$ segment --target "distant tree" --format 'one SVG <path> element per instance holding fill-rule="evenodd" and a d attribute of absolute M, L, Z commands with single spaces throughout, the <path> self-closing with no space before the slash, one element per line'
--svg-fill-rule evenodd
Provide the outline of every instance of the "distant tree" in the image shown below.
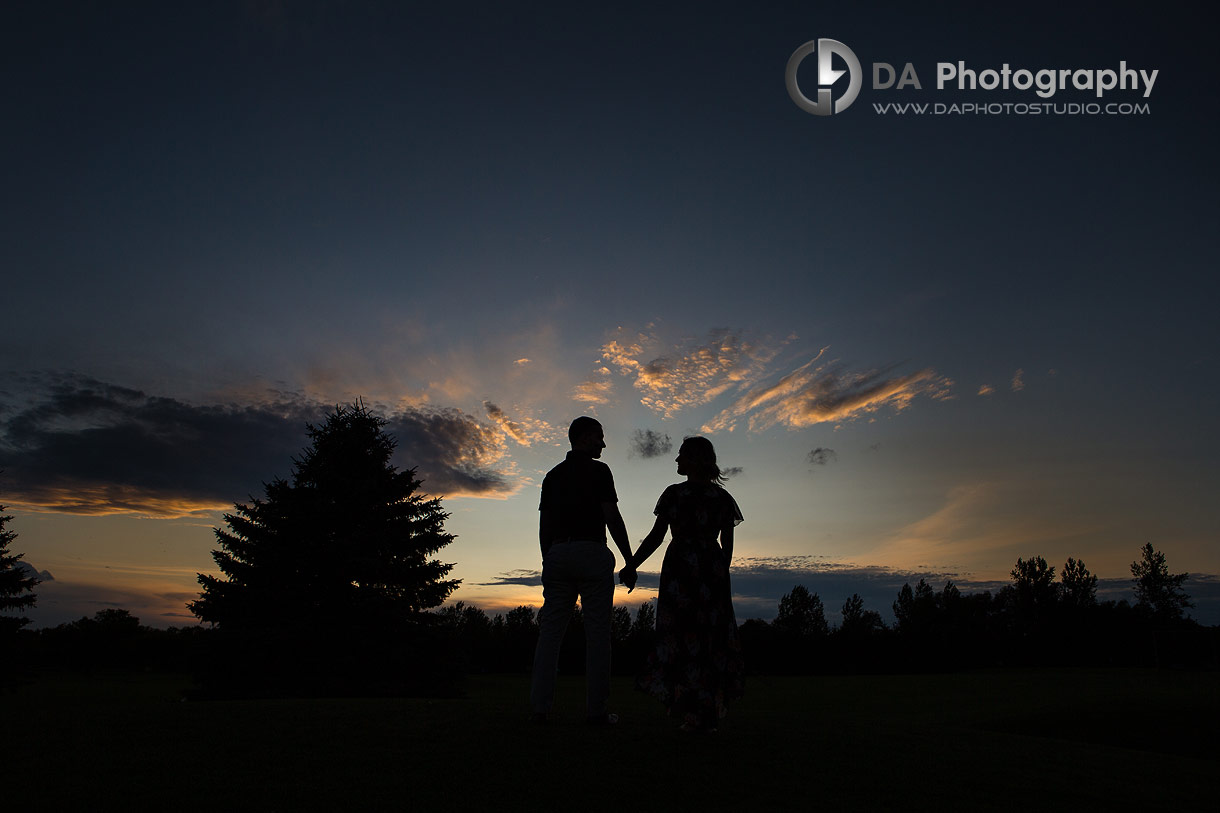
<path fill-rule="evenodd" d="M 34 606 L 37 597 L 33 591 L 39 582 L 37 578 L 31 575 L 27 567 L 19 564 L 24 554 L 10 552 L 10 546 L 18 535 L 6 527 L 12 516 L 3 514 L 4 506 L 0 506 L 0 614 L 0 633 L 16 631 L 30 622 L 27 617 L 9 614 Z"/>
<path fill-rule="evenodd" d="M 1024 644 L 1012 653 L 1014 657 L 1037 660 L 1044 657 L 1047 638 L 1057 629 L 1054 620 L 1058 612 L 1058 586 L 1055 581 L 1055 570 L 1042 556 L 1035 556 L 1028 559 L 1019 558 L 1010 573 L 1013 582 L 1001 590 L 997 598 L 1010 629 Z"/>
<path fill-rule="evenodd" d="M 966 654 L 966 650 L 974 645 L 973 638 L 977 638 L 987 624 L 991 598 L 989 593 L 963 595 L 952 581 L 948 581 L 940 593 L 936 596 L 937 616 L 936 623 L 942 643 L 955 649 L 955 656 L 960 657 Z"/>
<path fill-rule="evenodd" d="M 1010 573 L 1018 598 L 1022 603 L 1043 604 L 1053 602 L 1056 596 L 1056 588 L 1054 580 L 1054 569 L 1042 556 L 1035 556 L 1028 560 L 1018 558 L 1017 563 Z"/>
<path fill-rule="evenodd" d="M 625 641 L 629 638 L 632 627 L 632 620 L 630 612 L 623 606 L 614 607 L 611 620 L 611 635 L 612 641 L 620 642 Z"/>
<path fill-rule="evenodd" d="M 649 600 L 641 603 L 638 607 L 628 637 L 629 650 L 632 657 L 641 662 L 653 648 L 656 640 L 656 600 Z"/>
<path fill-rule="evenodd" d="M 632 626 L 632 635 L 646 635 L 650 636 L 655 632 L 656 616 L 656 609 L 654 601 L 650 600 L 642 603 L 638 606 L 636 617 Z"/>
<path fill-rule="evenodd" d="M 277 479 L 265 486 L 265 495 L 223 517 L 229 530 L 215 529 L 220 548 L 212 554 L 224 577 L 199 574 L 202 596 L 188 606 L 199 618 L 228 629 L 312 629 L 320 626 L 386 629 L 421 618 L 424 611 L 441 604 L 460 582 L 444 578 L 454 566 L 429 558 L 455 539 L 442 527 L 447 516 L 438 500 L 422 497 L 413 469 L 399 471 L 390 462 L 396 441 L 385 432 L 385 421 L 358 404 L 337 407 L 321 426 L 308 425 L 309 447 L 295 460 L 291 480 Z"/>
<path fill-rule="evenodd" d="M 618 654 L 614 655 L 612 662 L 615 668 L 626 674 L 631 674 L 643 664 L 656 645 L 656 600 L 647 600 L 638 605 L 634 618 L 631 622 L 625 639 L 618 642 Z M 617 609 L 612 620 L 612 634 L 617 637 L 621 632 L 622 617 Z"/>
<path fill-rule="evenodd" d="M 520 606 L 508 612 L 505 617 L 505 623 L 506 631 L 511 634 L 537 635 L 536 609 L 530 606 Z"/>
<path fill-rule="evenodd" d="M 485 611 L 475 605 L 468 605 L 461 600 L 438 610 L 437 615 L 445 626 L 455 631 L 460 635 L 470 637 L 485 637 L 490 631 L 492 623 Z"/>
<path fill-rule="evenodd" d="M 1064 565 L 1061 575 L 1061 597 L 1065 604 L 1075 607 L 1088 607 L 1097 605 L 1096 594 L 1097 577 L 1090 572 L 1082 561 L 1069 557 Z"/>
<path fill-rule="evenodd" d="M 937 595 L 922 577 L 913 591 L 909 584 L 904 584 L 892 606 L 896 620 L 897 630 L 904 635 L 919 635 L 929 632 L 935 626 L 938 609 Z M 946 588 L 952 587 L 951 582 Z"/>
<path fill-rule="evenodd" d="M 136 634 L 140 629 L 140 619 L 132 615 L 129 610 L 118 608 L 110 608 L 95 612 L 93 619 L 82 618 L 77 624 L 88 622 L 96 625 L 96 628 L 105 634 L 119 636 Z"/>
<path fill-rule="evenodd" d="M 961 594 L 959 590 L 952 581 L 948 581 L 943 589 L 941 594 L 938 600 L 938 604 L 946 609 L 950 608 L 961 600 Z"/>
<path fill-rule="evenodd" d="M 748 668 L 755 671 L 766 671 L 777 668 L 775 662 L 776 658 L 775 647 L 772 640 L 774 635 L 773 625 L 761 619 L 754 618 L 743 621 L 739 626 L 739 633 L 743 649 L 749 654 Z"/>
<path fill-rule="evenodd" d="M 1169 574 L 1165 554 L 1156 550 L 1150 542 L 1141 547 L 1141 559 L 1131 563 L 1131 568 L 1137 601 L 1135 606 L 1138 611 L 1151 616 L 1153 620 L 1160 622 L 1173 622 L 1181 620 L 1186 609 L 1194 606 L 1182 586 L 1188 577 L 1189 573 Z"/>
<path fill-rule="evenodd" d="M 829 627 L 825 618 L 824 604 L 817 593 L 811 593 L 802 585 L 796 585 L 790 592 L 781 597 L 776 618 L 773 625 L 778 631 L 803 638 L 826 636 L 829 632 Z"/>
<path fill-rule="evenodd" d="M 448 636 L 454 647 L 451 651 L 457 654 L 464 669 L 483 672 L 491 668 L 495 656 L 492 645 L 495 624 L 481 608 L 459 601 L 444 607 L 435 614 L 442 628 Z"/>
<path fill-rule="evenodd" d="M 532 662 L 538 631 L 535 608 L 530 606 L 518 606 L 504 615 L 504 647 L 503 666 L 509 670 L 528 669 Z"/>
<path fill-rule="evenodd" d="M 863 600 L 858 594 L 854 594 L 846 600 L 841 610 L 842 620 L 839 633 L 846 637 L 864 637 L 884 630 L 885 626 L 879 613 L 875 611 L 865 609 Z"/>

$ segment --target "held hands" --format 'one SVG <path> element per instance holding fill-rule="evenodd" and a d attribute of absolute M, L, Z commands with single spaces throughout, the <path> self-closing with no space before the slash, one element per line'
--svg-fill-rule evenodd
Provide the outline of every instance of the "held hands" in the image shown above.
<path fill-rule="evenodd" d="M 637 582 L 638 574 L 635 568 L 629 563 L 619 571 L 619 582 L 628 588 L 628 593 L 632 592 Z"/>

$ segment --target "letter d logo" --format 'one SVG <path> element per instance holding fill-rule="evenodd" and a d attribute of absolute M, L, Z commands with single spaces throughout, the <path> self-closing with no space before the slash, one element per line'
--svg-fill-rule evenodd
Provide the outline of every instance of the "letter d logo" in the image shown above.
<path fill-rule="evenodd" d="M 827 116 L 832 114 L 832 87 L 844 73 L 849 73 L 849 82 L 846 92 L 839 98 L 833 101 L 833 113 L 840 113 L 847 109 L 857 98 L 862 82 L 862 71 L 860 63 L 853 51 L 841 42 L 832 39 L 822 38 L 815 41 L 810 41 L 797 48 L 788 60 L 785 79 L 790 97 L 799 108 L 814 115 Z M 797 71 L 803 60 L 816 50 L 818 55 L 817 66 L 818 89 L 816 102 L 812 101 L 803 94 L 797 82 Z M 837 54 L 848 65 L 848 71 L 836 70 L 832 67 L 832 57 Z"/>

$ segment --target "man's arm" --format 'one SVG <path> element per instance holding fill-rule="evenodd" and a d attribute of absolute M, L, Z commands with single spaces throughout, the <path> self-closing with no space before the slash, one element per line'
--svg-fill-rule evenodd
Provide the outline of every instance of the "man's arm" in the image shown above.
<path fill-rule="evenodd" d="M 606 523 L 607 529 L 623 557 L 625 564 L 631 564 L 632 554 L 624 521 L 615 502 L 602 502 L 602 510 Z"/>
<path fill-rule="evenodd" d="M 724 554 L 726 565 L 731 565 L 734 542 L 734 526 L 730 523 L 723 528 L 720 535 L 720 542 Z"/>
<path fill-rule="evenodd" d="M 555 531 L 556 519 L 553 511 L 543 509 L 540 512 L 539 535 L 539 540 L 542 555 L 544 559 L 553 542 L 555 535 Z"/>

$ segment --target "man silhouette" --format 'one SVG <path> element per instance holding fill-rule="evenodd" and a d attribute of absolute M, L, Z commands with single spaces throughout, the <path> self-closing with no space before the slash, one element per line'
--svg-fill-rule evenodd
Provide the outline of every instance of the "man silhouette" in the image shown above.
<path fill-rule="evenodd" d="M 579 594 L 583 612 L 586 640 L 586 721 L 593 724 L 617 723 L 617 716 L 607 712 L 610 677 L 611 622 L 615 558 L 606 545 L 607 528 L 625 561 L 630 562 L 631 551 L 624 522 L 617 506 L 617 497 L 610 468 L 598 460 L 605 445 L 602 425 L 593 418 L 582 416 L 573 421 L 567 434 L 572 447 L 565 460 L 553 468 L 544 479 L 541 492 L 539 538 L 543 560 L 544 603 L 540 615 L 540 629 L 532 674 L 531 699 L 534 722 L 544 722 L 552 706 L 561 642 Z M 625 583 L 634 587 L 634 572 L 625 577 Z"/>

